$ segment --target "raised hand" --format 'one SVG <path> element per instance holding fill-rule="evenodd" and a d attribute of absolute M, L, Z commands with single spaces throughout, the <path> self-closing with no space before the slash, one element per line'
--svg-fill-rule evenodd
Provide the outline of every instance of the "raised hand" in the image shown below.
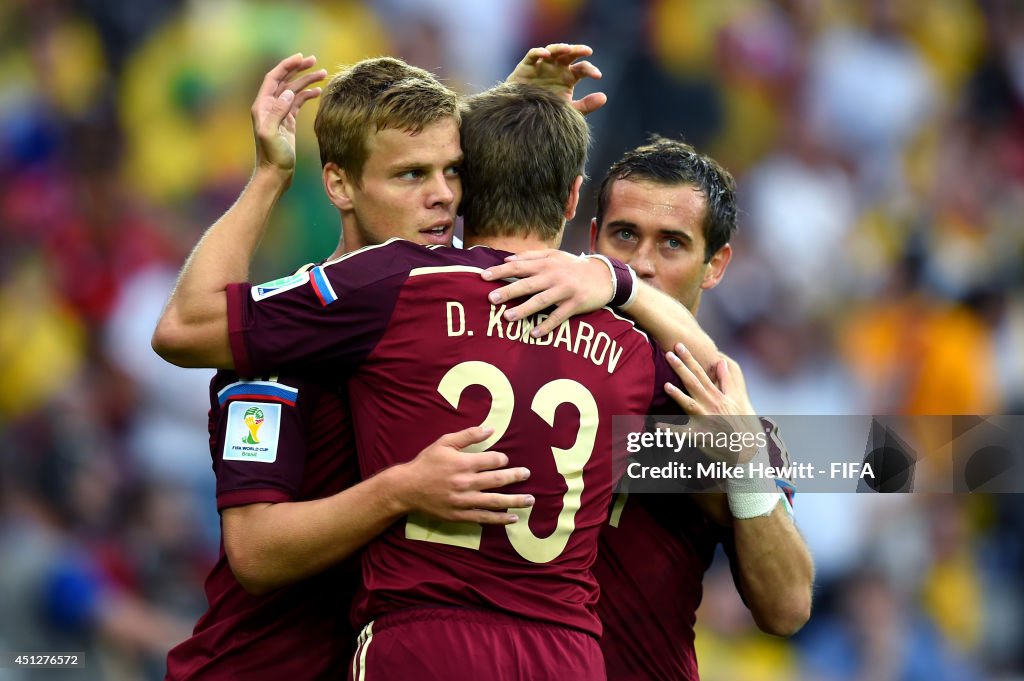
<path fill-rule="evenodd" d="M 701 417 L 690 423 L 700 430 L 715 433 L 724 433 L 732 437 L 749 434 L 747 440 L 753 440 L 755 435 L 763 431 L 764 427 L 756 415 L 749 399 L 739 367 L 734 361 L 723 356 L 714 366 L 715 380 L 713 381 L 683 344 L 677 343 L 673 351 L 666 354 L 669 363 L 681 380 L 689 395 L 670 383 L 666 383 L 665 390 L 689 415 Z M 704 449 L 705 453 L 731 463 L 748 463 L 757 452 L 758 446 L 754 444 L 737 452 L 730 449 Z"/>
<path fill-rule="evenodd" d="M 284 59 L 266 74 L 251 108 L 251 115 L 256 147 L 256 168 L 265 168 L 285 173 L 290 177 L 294 171 L 296 159 L 295 143 L 296 117 L 302 106 L 308 101 L 320 95 L 321 87 L 308 87 L 325 78 L 327 74 L 325 69 L 303 73 L 314 66 L 317 58 L 297 53 Z"/>
<path fill-rule="evenodd" d="M 531 49 L 508 77 L 506 81 L 541 87 L 564 95 L 574 108 L 584 116 L 602 107 L 607 101 L 607 96 L 602 92 L 593 93 L 578 100 L 572 99 L 575 86 L 583 79 L 588 77 L 596 80 L 602 77 L 600 70 L 588 61 L 575 61 L 581 58 L 590 56 L 594 51 L 588 46 L 557 43 L 542 47 L 536 47 Z"/>

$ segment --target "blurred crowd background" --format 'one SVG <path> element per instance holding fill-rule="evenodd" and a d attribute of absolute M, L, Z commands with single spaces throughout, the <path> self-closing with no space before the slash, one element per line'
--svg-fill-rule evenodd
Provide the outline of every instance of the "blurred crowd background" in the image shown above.
<path fill-rule="evenodd" d="M 504 78 L 528 47 L 561 40 L 591 44 L 611 103 L 591 118 L 595 138 L 588 173 L 597 181 L 612 160 L 653 132 L 684 138 L 719 159 L 738 179 L 742 212 L 733 261 L 722 285 L 704 297 L 700 320 L 744 368 L 754 404 L 763 414 L 1022 414 L 1024 404 L 1024 5 L 1014 0 L 624 0 L 339 0 L 293 4 L 223 0 L 9 0 L 0 5 L 0 637 L 0 651 L 83 651 L 89 667 L 42 678 L 161 679 L 167 648 L 186 637 L 204 606 L 202 583 L 217 551 L 218 523 L 205 427 L 208 373 L 164 365 L 148 347 L 152 328 L 184 257 L 199 236 L 233 201 L 251 172 L 253 155 L 248 108 L 264 72 L 287 53 L 315 53 L 326 68 L 389 53 L 433 71 L 462 92 L 479 91 Z M 697 642 L 704 681 L 1023 679 L 1024 668 L 1024 501 L 1016 494 L 962 496 L 809 494 L 797 496 L 797 518 L 818 563 L 815 615 L 802 633 L 789 642 L 758 635 L 720 562 L 708 574 Z M 310 109 L 300 117 L 298 177 L 278 209 L 253 271 L 254 280 L 272 279 L 329 253 L 337 242 L 338 216 L 323 196 Z M 597 182 L 593 180 L 565 247 L 583 249 Z M 0 680 L 37 678 L 26 672 L 0 668 Z"/>

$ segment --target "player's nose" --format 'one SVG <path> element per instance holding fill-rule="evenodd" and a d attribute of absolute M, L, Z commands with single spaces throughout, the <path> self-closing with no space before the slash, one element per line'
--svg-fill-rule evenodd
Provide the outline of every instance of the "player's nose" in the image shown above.
<path fill-rule="evenodd" d="M 650 249 L 644 248 L 640 248 L 637 253 L 636 257 L 629 263 L 639 277 L 645 280 L 652 280 L 656 275 L 656 270 Z"/>
<path fill-rule="evenodd" d="M 445 205 L 449 205 L 455 201 L 456 195 L 455 189 L 447 177 L 443 173 L 435 176 L 429 187 L 428 202 L 430 206 Z"/>

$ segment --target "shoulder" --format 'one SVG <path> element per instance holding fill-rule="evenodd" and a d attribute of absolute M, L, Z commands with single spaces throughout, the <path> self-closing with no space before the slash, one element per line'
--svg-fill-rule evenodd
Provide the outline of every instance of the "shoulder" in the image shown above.
<path fill-rule="evenodd" d="M 392 238 L 380 244 L 367 246 L 327 261 L 315 267 L 311 271 L 321 270 L 331 273 L 344 270 L 347 276 L 354 271 L 376 272 L 382 277 L 404 272 L 425 262 L 433 260 L 430 249 L 415 243 L 397 238 Z"/>
<path fill-rule="evenodd" d="M 467 250 L 442 246 L 425 246 L 402 239 L 394 238 L 378 245 L 368 246 L 323 263 L 319 268 L 329 273 L 344 270 L 347 277 L 355 270 L 379 278 L 385 278 L 399 274 L 408 275 L 421 268 L 444 267 L 486 268 L 501 263 L 508 253 L 484 247 L 475 247 Z"/>
<path fill-rule="evenodd" d="M 509 253 L 484 247 L 476 247 L 466 250 L 443 246 L 426 246 L 400 239 L 392 239 L 377 246 L 369 246 L 325 263 L 311 273 L 315 287 L 318 275 L 317 269 L 322 270 L 324 276 L 340 294 L 339 286 L 349 292 L 362 289 L 376 298 L 389 296 L 388 292 L 395 292 L 403 287 L 407 281 L 432 279 L 432 275 L 461 275 L 473 274 L 482 283 L 479 274 L 488 268 L 502 263 Z"/>

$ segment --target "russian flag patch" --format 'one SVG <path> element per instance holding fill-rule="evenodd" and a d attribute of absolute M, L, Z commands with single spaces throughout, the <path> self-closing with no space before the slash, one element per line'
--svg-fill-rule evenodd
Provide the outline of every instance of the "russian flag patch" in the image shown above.
<path fill-rule="evenodd" d="M 311 269 L 311 279 L 315 293 L 324 306 L 328 305 L 336 301 L 338 297 L 332 287 L 321 265 Z"/>
<path fill-rule="evenodd" d="M 218 402 L 221 407 L 229 401 L 242 399 L 247 400 L 278 402 L 290 406 L 295 406 L 298 394 L 298 389 L 275 382 L 269 381 L 239 381 L 229 385 L 218 392 Z"/>

